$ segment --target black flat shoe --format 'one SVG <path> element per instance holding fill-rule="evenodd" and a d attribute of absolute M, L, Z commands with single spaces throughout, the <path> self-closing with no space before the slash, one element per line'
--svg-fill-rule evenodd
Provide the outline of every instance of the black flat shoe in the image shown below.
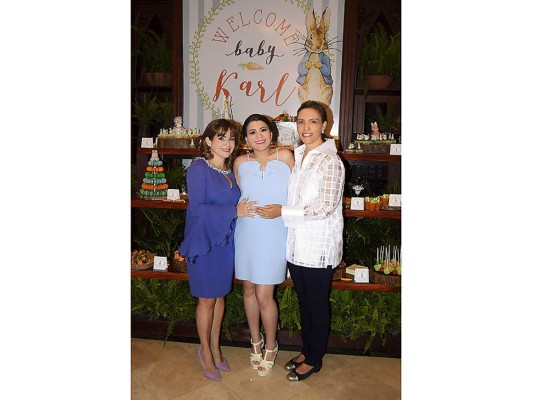
<path fill-rule="evenodd" d="M 322 365 L 322 362 L 317 365 L 312 367 L 308 372 L 301 374 L 297 373 L 296 370 L 291 371 L 293 372 L 288 373 L 286 377 L 290 381 L 300 381 L 304 380 L 314 373 L 318 373 L 321 369 Z"/>
<path fill-rule="evenodd" d="M 305 361 L 306 360 L 299 362 L 294 361 L 295 356 L 294 358 L 290 360 L 286 363 L 284 367 L 287 371 L 291 371 L 295 369 Z"/>

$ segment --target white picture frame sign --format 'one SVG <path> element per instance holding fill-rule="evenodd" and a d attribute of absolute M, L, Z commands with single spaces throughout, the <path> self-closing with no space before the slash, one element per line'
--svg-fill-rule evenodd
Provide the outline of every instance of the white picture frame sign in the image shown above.
<path fill-rule="evenodd" d="M 153 138 L 149 137 L 150 138 L 142 138 L 141 143 L 141 148 L 153 148 L 154 143 L 153 142 Z"/>
<path fill-rule="evenodd" d="M 154 263 L 153 270 L 156 271 L 166 271 L 168 270 L 168 266 L 167 257 L 159 256 L 154 256 Z"/>
<path fill-rule="evenodd" d="M 178 189 L 167 189 L 167 200 L 173 200 L 171 201 L 179 200 L 180 198 L 180 190 Z"/>
<path fill-rule="evenodd" d="M 355 269 L 354 280 L 354 282 L 359 283 L 369 283 L 369 269 L 365 267 L 363 268 L 360 267 Z"/>
<path fill-rule="evenodd" d="M 351 197 L 350 211 L 351 210 L 364 210 L 364 198 L 360 197 Z"/>
<path fill-rule="evenodd" d="M 390 147 L 390 155 L 401 155 L 401 144 L 391 144 Z"/>
<path fill-rule="evenodd" d="M 389 197 L 389 206 L 397 207 L 401 207 L 401 195 L 399 194 L 390 194 Z"/>

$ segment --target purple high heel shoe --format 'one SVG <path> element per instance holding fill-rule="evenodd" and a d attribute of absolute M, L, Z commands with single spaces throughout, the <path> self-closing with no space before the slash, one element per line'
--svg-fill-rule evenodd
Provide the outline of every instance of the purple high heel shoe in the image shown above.
<path fill-rule="evenodd" d="M 219 363 L 215 360 L 215 365 L 219 370 L 229 372 L 231 371 L 231 369 L 228 362 L 225 358 L 225 357 L 221 355 L 222 359 L 222 361 L 223 362 Z"/>
<path fill-rule="evenodd" d="M 206 378 L 211 379 L 216 381 L 220 381 L 221 379 L 220 369 L 216 368 L 215 371 L 210 372 L 205 370 L 205 368 L 201 355 L 201 353 L 200 346 L 197 351 L 197 356 L 199 360 L 203 374 Z"/>

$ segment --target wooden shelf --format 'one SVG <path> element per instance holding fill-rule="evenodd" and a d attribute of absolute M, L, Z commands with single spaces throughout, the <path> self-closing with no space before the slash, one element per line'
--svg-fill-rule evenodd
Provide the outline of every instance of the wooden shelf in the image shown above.
<path fill-rule="evenodd" d="M 366 95 L 367 96 L 401 96 L 401 90 L 399 89 L 368 89 Z M 365 95 L 365 91 L 364 88 L 355 88 L 355 95 Z"/>
<path fill-rule="evenodd" d="M 344 217 L 351 218 L 357 217 L 372 218 L 382 218 L 397 219 L 401 219 L 401 211 L 372 211 L 366 210 L 358 211 L 354 210 L 344 209 L 343 212 Z"/>
<path fill-rule="evenodd" d="M 401 160 L 401 155 L 380 154 L 358 153 L 344 152 L 340 151 L 338 154 L 340 158 L 347 161 L 350 160 L 358 160 L 377 161 L 400 162 Z"/>
<path fill-rule="evenodd" d="M 354 153 L 339 151 L 338 154 L 341 159 L 346 160 L 358 160 L 379 161 L 400 162 L 402 157 L 398 155 L 382 154 Z M 158 154 L 164 155 L 165 154 L 179 155 L 191 157 L 192 156 L 200 156 L 198 149 L 194 148 L 157 148 Z M 138 148 L 138 152 L 144 154 L 150 154 L 153 149 L 149 148 Z"/>
<path fill-rule="evenodd" d="M 401 292 L 401 287 L 395 287 L 375 284 L 373 283 L 357 283 L 338 281 L 332 281 L 332 289 L 341 290 L 364 291 L 396 292 Z M 150 269 L 138 271 L 131 270 L 131 278 L 154 279 L 163 279 L 188 281 L 188 274 L 176 271 L 170 266 L 168 271 L 154 271 Z M 292 279 L 288 279 L 278 286 L 293 286 Z M 242 281 L 234 278 L 233 282 L 241 285 Z"/>
<path fill-rule="evenodd" d="M 159 93 L 172 94 L 173 90 L 172 87 L 164 86 L 136 86 L 134 90 L 137 92 L 144 93 Z"/>
<path fill-rule="evenodd" d="M 152 148 L 138 148 L 138 153 L 147 154 L 151 154 L 152 150 L 157 150 L 159 154 L 168 154 L 188 156 L 199 156 L 200 154 L 198 148 Z"/>
<path fill-rule="evenodd" d="M 185 203 L 168 201 L 158 200 L 151 200 L 135 199 L 135 198 L 131 200 L 131 207 L 136 208 L 152 208 L 169 209 L 173 209 L 186 210 L 188 204 L 186 201 Z"/>
<path fill-rule="evenodd" d="M 150 208 L 171 209 L 186 210 L 189 203 L 178 203 L 170 201 L 156 200 L 151 200 L 135 199 L 135 198 L 131 200 L 131 206 L 134 208 Z M 380 218 L 401 219 L 401 211 L 358 211 L 346 209 L 343 209 L 343 215 L 348 218 L 362 217 L 365 218 Z"/>

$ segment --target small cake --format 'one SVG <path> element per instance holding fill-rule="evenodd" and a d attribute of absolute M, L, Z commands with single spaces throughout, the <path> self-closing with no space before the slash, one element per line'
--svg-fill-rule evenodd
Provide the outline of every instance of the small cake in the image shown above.
<path fill-rule="evenodd" d="M 159 159 L 157 150 L 152 150 L 152 156 L 148 163 L 141 187 L 140 192 L 140 198 L 147 200 L 161 200 L 166 199 L 167 195 L 168 183 L 167 185 L 164 171 L 163 162 Z"/>
<path fill-rule="evenodd" d="M 198 145 L 200 137 L 199 128 L 184 128 L 182 125 L 182 118 L 179 116 L 174 119 L 174 127 L 171 129 L 161 129 L 156 141 L 156 147 L 161 148 L 194 148 Z"/>
<path fill-rule="evenodd" d="M 378 197 L 368 197 L 368 196 L 364 198 L 364 208 L 365 210 L 374 211 L 379 211 L 381 206 L 381 197 L 377 196 Z"/>
<path fill-rule="evenodd" d="M 402 273 L 401 260 L 401 251 L 399 247 L 395 246 L 391 248 L 390 244 L 389 246 L 382 246 L 376 250 L 376 264 L 370 270 L 370 281 L 377 284 L 389 286 L 401 286 L 401 277 Z"/>
<path fill-rule="evenodd" d="M 396 287 L 401 286 L 401 264 L 395 260 L 391 260 L 390 262 L 383 261 L 375 265 L 370 270 L 370 281 L 377 284 Z"/>

